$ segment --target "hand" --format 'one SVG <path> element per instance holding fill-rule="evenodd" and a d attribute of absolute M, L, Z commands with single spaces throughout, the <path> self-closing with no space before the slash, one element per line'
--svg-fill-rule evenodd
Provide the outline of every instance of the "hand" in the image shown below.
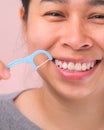
<path fill-rule="evenodd" d="M 10 78 L 10 69 L 6 68 L 6 66 L 1 60 L 0 63 L 0 81 L 1 79 L 5 79 L 5 80 L 9 78 Z"/>

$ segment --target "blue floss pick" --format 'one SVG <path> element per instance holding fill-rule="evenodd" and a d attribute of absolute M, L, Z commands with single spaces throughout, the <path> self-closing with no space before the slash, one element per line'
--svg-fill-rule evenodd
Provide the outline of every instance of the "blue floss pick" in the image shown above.
<path fill-rule="evenodd" d="M 38 50 L 36 51 L 30 55 L 24 58 L 21 58 L 14 61 L 10 63 L 5 67 L 10 68 L 17 64 L 27 62 L 31 64 L 35 70 L 36 70 L 44 64 L 50 60 L 54 59 L 53 58 L 48 51 L 42 50 Z M 41 65 L 36 66 L 33 59 L 35 59 L 33 58 L 39 54 L 44 54 L 49 58 L 47 60 L 40 64 Z"/>

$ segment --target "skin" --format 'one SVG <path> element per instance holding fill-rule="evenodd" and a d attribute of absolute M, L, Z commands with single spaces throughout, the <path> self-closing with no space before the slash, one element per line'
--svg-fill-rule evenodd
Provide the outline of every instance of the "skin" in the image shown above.
<path fill-rule="evenodd" d="M 0 79 L 5 79 L 3 80 L 10 78 L 10 70 L 4 66 L 6 66 L 1 60 L 0 62 Z"/>
<path fill-rule="evenodd" d="M 43 80 L 43 84 L 42 88 L 38 89 L 27 91 L 21 94 L 15 101 L 17 108 L 30 120 L 38 125 L 42 128 L 46 130 L 80 130 L 104 130 L 104 105 L 103 101 L 104 97 L 104 87 L 103 83 L 104 72 L 104 2 L 89 2 L 86 0 L 69 0 L 63 1 L 49 0 L 51 1 L 45 0 L 40 2 L 40 0 L 31 0 L 29 8 L 29 12 L 27 21 L 23 21 L 24 8 L 20 8 L 20 16 L 23 24 L 24 34 L 24 38 L 28 46 L 29 54 L 39 49 L 43 49 L 49 51 L 52 56 L 57 59 L 64 60 L 69 60 L 71 59 L 80 61 L 81 60 L 95 60 L 100 59 L 101 61 L 93 73 L 81 79 L 76 79 L 70 80 L 66 78 L 62 77 L 55 66 L 54 62 L 48 62 L 38 70 L 39 73 Z M 41 55 L 34 60 L 37 64 L 45 60 L 45 56 Z M 97 17 L 95 16 L 103 16 L 103 17 Z"/>
<path fill-rule="evenodd" d="M 29 13 L 28 19 L 26 25 L 24 25 L 25 39 L 28 44 L 29 52 L 30 53 L 34 52 L 35 50 L 42 49 L 49 51 L 54 58 L 59 59 L 91 59 L 101 59 L 103 58 L 104 54 L 103 48 L 104 49 L 103 43 L 104 39 L 104 19 L 99 19 L 94 17 L 94 16 L 99 14 L 103 14 L 103 12 L 104 6 L 92 6 L 90 5 L 86 6 L 86 1 L 77 2 L 77 1 L 72 2 L 68 3 L 49 2 L 44 1 L 40 3 L 39 1 L 37 2 L 33 0 L 30 4 Z M 104 61 L 102 60 L 102 62 L 97 70 L 94 74 L 82 80 L 76 81 L 75 80 L 70 82 L 69 80 L 65 79 L 63 79 L 56 71 L 52 71 L 55 69 L 52 63 L 48 63 L 46 66 L 47 70 L 47 73 L 45 69 L 42 69 L 42 71 L 40 71 L 40 74 L 45 81 L 46 85 L 49 86 L 53 86 L 49 89 L 53 89 L 50 91 L 56 91 L 60 94 L 66 97 L 66 94 L 69 98 L 71 96 L 76 98 L 85 96 L 90 94 L 94 91 L 101 86 L 100 88 L 104 87 L 103 86 L 103 74 L 104 76 L 103 67 Z M 51 16 L 50 14 L 46 14 L 50 12 L 54 11 L 57 10 L 61 12 L 61 13 L 60 16 Z M 46 75 L 48 74 L 46 73 L 52 74 L 50 76 Z M 54 86 L 53 82 L 54 80 L 55 84 Z M 40 44 L 37 44 L 37 40 L 38 42 Z M 89 17 L 93 16 L 93 18 Z M 39 62 L 39 60 L 37 61 L 35 62 Z M 61 15 L 64 15 L 64 17 L 62 16 Z M 42 58 L 39 59 L 42 60 Z"/>

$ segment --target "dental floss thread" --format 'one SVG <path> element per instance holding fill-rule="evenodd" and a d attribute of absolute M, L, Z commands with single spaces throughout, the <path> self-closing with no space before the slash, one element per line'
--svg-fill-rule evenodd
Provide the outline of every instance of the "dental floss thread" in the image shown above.
<path fill-rule="evenodd" d="M 39 68 L 49 61 L 51 59 L 48 59 L 42 63 L 41 64 L 37 66 L 37 70 Z"/>

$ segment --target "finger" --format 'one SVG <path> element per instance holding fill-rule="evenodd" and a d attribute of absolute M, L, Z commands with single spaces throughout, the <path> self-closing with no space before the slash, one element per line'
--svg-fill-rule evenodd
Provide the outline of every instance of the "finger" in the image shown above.
<path fill-rule="evenodd" d="M 8 79 L 10 76 L 10 69 L 6 68 L 6 66 L 1 60 L 0 62 L 0 79 Z"/>

